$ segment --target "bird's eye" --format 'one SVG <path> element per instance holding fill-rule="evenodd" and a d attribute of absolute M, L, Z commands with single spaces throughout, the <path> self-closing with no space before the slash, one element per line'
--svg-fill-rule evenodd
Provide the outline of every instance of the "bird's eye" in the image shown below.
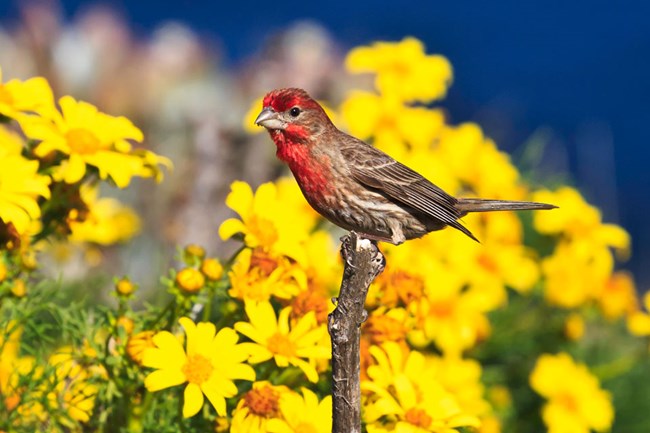
<path fill-rule="evenodd" d="M 293 117 L 298 117 L 301 111 L 300 108 L 296 107 L 294 107 L 290 109 L 289 114 Z"/>

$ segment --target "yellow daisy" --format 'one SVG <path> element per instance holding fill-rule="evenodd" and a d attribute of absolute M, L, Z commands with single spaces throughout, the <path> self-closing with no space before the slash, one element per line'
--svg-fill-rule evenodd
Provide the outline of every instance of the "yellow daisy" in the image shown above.
<path fill-rule="evenodd" d="M 54 172 L 54 179 L 76 184 L 86 174 L 87 166 L 96 167 L 101 179 L 111 178 L 119 188 L 127 187 L 133 176 L 157 176 L 152 166 L 160 164 L 168 165 L 167 160 L 148 151 L 133 151 L 129 139 L 140 143 L 143 139 L 143 133 L 124 117 L 115 117 L 99 112 L 97 108 L 88 103 L 76 100 L 69 96 L 64 96 L 59 101 L 61 113 L 55 111 L 51 119 L 29 117 L 19 120 L 26 137 L 40 141 L 34 149 L 36 156 L 43 157 L 56 150 L 68 156 Z"/>
<path fill-rule="evenodd" d="M 93 412 L 97 395 L 99 391 L 97 380 L 106 377 L 106 372 L 96 359 L 97 352 L 86 344 L 80 350 L 71 346 L 65 346 L 58 349 L 49 359 L 49 364 L 55 367 L 56 385 L 47 395 L 50 406 L 63 408 L 73 420 L 83 422 L 88 422 Z"/>
<path fill-rule="evenodd" d="M 608 392 L 601 389 L 598 379 L 590 373 L 585 365 L 576 363 L 566 352 L 555 355 L 545 354 L 539 357 L 530 378 L 531 387 L 542 396 L 548 399 L 542 410 L 542 417 L 550 432 L 563 432 L 588 433 L 592 430 L 601 431 L 606 431 L 610 429 L 614 418 L 614 409 L 612 405 L 611 396 Z"/>
<path fill-rule="evenodd" d="M 239 322 L 234 325 L 236 330 L 251 339 L 255 343 L 250 343 L 251 363 L 258 363 L 273 359 L 278 367 L 285 367 L 292 365 L 300 368 L 311 382 L 317 382 L 319 377 L 315 366 L 318 359 L 328 359 L 332 356 L 330 348 L 322 344 L 327 331 L 325 325 L 318 325 L 314 313 L 309 313 L 299 318 L 292 324 L 288 321 L 292 310 L 290 306 L 282 309 L 278 318 L 270 302 L 261 302 L 257 303 L 248 301 L 244 307 L 250 322 Z"/>
<path fill-rule="evenodd" d="M 373 93 L 353 90 L 342 104 L 341 109 L 342 115 L 351 134 L 364 140 L 374 138 L 374 144 L 401 161 L 408 149 L 407 144 L 415 148 L 428 148 L 434 139 L 439 136 L 444 125 L 444 115 L 441 110 L 433 110 L 422 107 L 412 107 L 405 105 L 398 99 L 380 96 Z"/>
<path fill-rule="evenodd" d="M 427 102 L 444 97 L 452 79 L 452 70 L 451 65 L 445 57 L 438 55 L 426 55 L 423 43 L 415 38 L 408 37 L 399 42 L 377 42 L 369 46 L 363 46 L 352 49 L 347 56 L 345 62 L 346 68 L 352 73 L 364 73 L 371 72 L 376 73 L 375 84 L 380 93 L 397 97 L 405 101 L 420 101 Z"/>
<path fill-rule="evenodd" d="M 37 77 L 22 81 L 17 79 L 13 79 L 5 83 L 2 82 L 2 70 L 0 67 L 0 114 L 11 118 L 15 118 L 19 117 L 21 113 L 32 112 L 42 114 L 50 114 L 55 110 L 52 91 L 49 85 L 45 79 L 41 77 Z"/>
<path fill-rule="evenodd" d="M 21 156 L 22 144 L 16 136 L 0 126 L 0 221 L 7 225 L 12 224 L 19 235 L 25 234 L 30 226 L 31 222 L 38 219 L 41 215 L 41 211 L 38 201 L 39 197 L 50 198 L 49 186 L 51 179 L 47 176 L 38 174 L 39 165 L 38 161 L 31 161 Z"/>
<path fill-rule="evenodd" d="M 233 413 L 230 430 L 230 433 L 266 433 L 268 431 L 268 424 L 271 419 L 281 419 L 280 404 L 281 397 L 287 393 L 292 392 L 285 386 L 275 386 L 266 381 L 254 382 L 252 389 L 243 395 Z"/>
<path fill-rule="evenodd" d="M 272 295 L 281 299 L 290 299 L 306 288 L 307 284 L 307 278 L 303 269 L 294 262 L 285 257 L 274 258 L 260 248 L 242 250 L 238 255 L 228 275 L 231 283 L 231 287 L 228 293 L 231 297 L 244 300 L 261 301 L 268 301 Z"/>
<path fill-rule="evenodd" d="M 239 233 L 243 234 L 246 246 L 253 248 L 260 248 L 269 255 L 284 255 L 304 264 L 305 258 L 304 244 L 308 237 L 318 218 L 317 214 L 312 210 L 304 199 L 295 181 L 287 179 L 281 179 L 275 183 L 264 183 L 253 193 L 251 186 L 241 181 L 234 181 L 231 186 L 231 192 L 226 199 L 226 205 L 238 213 L 241 219 L 231 218 L 223 222 L 219 229 L 219 236 L 225 240 Z"/>
<path fill-rule="evenodd" d="M 364 415 L 369 433 L 380 433 L 392 431 L 403 433 L 422 433 L 426 432 L 447 433 L 456 432 L 458 427 L 469 426 L 478 427 L 479 422 L 478 418 L 463 411 L 456 396 L 446 390 L 432 372 L 426 365 L 424 356 L 420 352 L 413 351 L 405 355 L 402 349 L 397 343 L 390 342 L 382 345 L 382 347 L 374 346 L 369 349 L 377 364 L 369 366 L 367 372 L 369 379 L 362 382 L 362 390 L 369 392 L 369 399 L 364 409 Z"/>
<path fill-rule="evenodd" d="M 226 416 L 226 399 L 236 395 L 238 391 L 233 379 L 255 381 L 255 370 L 244 361 L 250 356 L 244 345 L 237 344 L 238 336 L 232 328 L 223 328 L 217 332 L 214 324 L 207 322 L 194 323 L 191 319 L 184 317 L 178 320 L 186 332 L 186 349 L 185 351 L 179 339 L 167 331 L 161 331 L 154 336 L 153 341 L 156 347 L 144 351 L 142 365 L 157 369 L 145 378 L 145 386 L 151 392 L 182 384 L 187 382 L 184 392 L 183 417 L 190 417 L 198 413 L 204 403 L 204 394 L 220 416 Z"/>
<path fill-rule="evenodd" d="M 91 242 L 102 245 L 110 245 L 126 241 L 138 234 L 141 224 L 139 217 L 132 209 L 113 198 L 98 197 L 99 188 L 84 184 L 80 189 L 80 195 L 88 210 L 81 222 L 73 219 L 69 222 L 71 232 L 69 239 L 74 242 Z"/>
<path fill-rule="evenodd" d="M 282 415 L 281 419 L 273 419 L 268 422 L 268 431 L 272 433 L 327 433 L 331 432 L 332 426 L 332 401 L 331 396 L 327 396 L 319 401 L 318 397 L 315 393 L 308 389 L 302 387 L 302 396 L 295 392 L 290 392 L 283 394 L 280 400 L 280 410 Z"/>

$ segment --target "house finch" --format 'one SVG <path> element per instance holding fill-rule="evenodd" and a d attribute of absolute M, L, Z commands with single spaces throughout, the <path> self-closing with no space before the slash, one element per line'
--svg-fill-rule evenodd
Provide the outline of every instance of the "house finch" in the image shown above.
<path fill-rule="evenodd" d="M 470 212 L 509 210 L 550 209 L 556 206 L 543 203 L 465 198 L 454 198 L 415 171 L 397 161 L 378 149 L 337 129 L 328 117 L 322 107 L 302 89 L 287 88 L 272 91 L 264 97 L 262 110 L 254 122 L 266 128 L 277 147 L 277 157 L 287 163 L 308 203 L 320 214 L 335 224 L 369 239 L 389 242 L 397 245 L 407 240 L 417 238 L 450 225 L 475 240 L 475 236 L 457 220 Z"/>

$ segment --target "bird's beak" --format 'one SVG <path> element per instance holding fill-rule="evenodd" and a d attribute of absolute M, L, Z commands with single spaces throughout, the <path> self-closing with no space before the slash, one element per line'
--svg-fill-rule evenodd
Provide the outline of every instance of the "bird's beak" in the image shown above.
<path fill-rule="evenodd" d="M 257 125 L 262 126 L 270 130 L 284 130 L 286 126 L 285 122 L 280 118 L 278 114 L 273 108 L 269 107 L 265 107 L 256 118 L 255 123 Z"/>

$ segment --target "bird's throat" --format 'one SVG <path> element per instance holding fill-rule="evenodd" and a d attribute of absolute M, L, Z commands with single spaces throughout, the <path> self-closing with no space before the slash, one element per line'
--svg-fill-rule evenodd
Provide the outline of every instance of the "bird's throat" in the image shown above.
<path fill-rule="evenodd" d="M 281 131 L 273 131 L 271 135 L 277 147 L 276 156 L 288 165 L 292 172 L 303 193 L 310 202 L 315 201 L 322 202 L 330 193 L 328 187 L 331 177 L 332 169 L 330 159 L 324 155 L 314 155 L 311 146 L 307 143 L 293 141 L 291 136 Z"/>

